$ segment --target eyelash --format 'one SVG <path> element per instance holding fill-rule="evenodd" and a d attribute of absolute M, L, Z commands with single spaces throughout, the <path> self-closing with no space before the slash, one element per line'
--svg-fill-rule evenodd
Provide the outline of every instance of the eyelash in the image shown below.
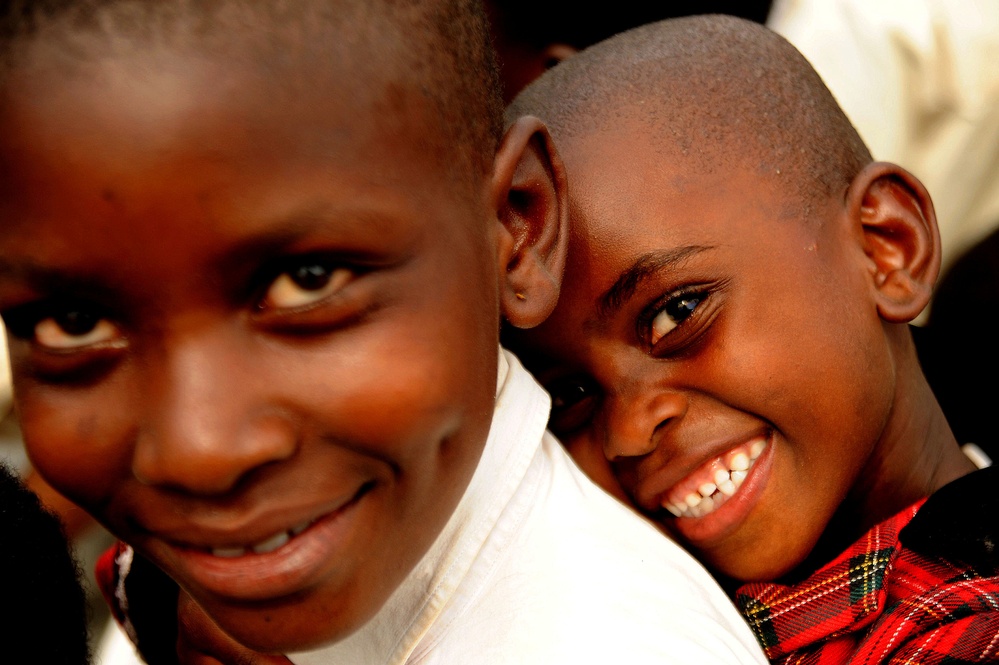
<path fill-rule="evenodd" d="M 595 400 L 599 397 L 595 386 L 589 385 L 586 381 L 570 378 L 555 380 L 545 386 L 552 397 L 552 407 L 549 422 L 549 428 L 554 433 L 563 438 L 586 426 L 591 418 L 596 406 Z M 564 401 L 564 395 L 569 389 L 582 394 L 577 399 L 569 403 L 558 404 L 560 400 Z"/>
<path fill-rule="evenodd" d="M 257 309 L 261 311 L 270 311 L 286 313 L 307 311 L 317 307 L 330 298 L 336 297 L 357 275 L 357 271 L 334 262 L 322 259 L 309 257 L 298 257 L 289 261 L 283 261 L 276 270 L 268 271 L 266 279 L 261 280 L 264 284 L 257 302 Z M 281 298 L 292 301 L 284 304 L 273 302 Z"/>
<path fill-rule="evenodd" d="M 255 304 L 253 318 L 258 324 L 276 334 L 306 337 L 330 332 L 358 323 L 379 307 L 372 281 L 359 279 L 382 269 L 381 265 L 369 263 L 362 260 L 346 261 L 339 257 L 302 255 L 286 258 L 264 269 L 254 282 L 258 285 L 254 292 Z"/>
<path fill-rule="evenodd" d="M 29 373 L 45 382 L 71 385 L 82 384 L 95 380 L 112 367 L 128 346 L 128 340 L 121 325 L 109 311 L 86 300 L 49 298 L 15 307 L 2 313 L 4 321 L 10 334 L 10 341 L 18 340 L 28 351 L 31 362 L 27 365 Z"/>
<path fill-rule="evenodd" d="M 13 337 L 29 341 L 48 352 L 66 354 L 92 348 L 105 348 L 122 340 L 121 329 L 103 309 L 85 301 L 49 299 L 21 306 L 4 313 L 4 319 Z M 65 340 L 58 340 L 58 335 L 64 335 Z M 81 343 L 73 343 L 75 338 Z M 66 340 L 67 344 L 59 344 Z"/>
<path fill-rule="evenodd" d="M 684 287 L 673 291 L 650 306 L 638 322 L 640 339 L 645 340 L 650 349 L 657 350 L 660 354 L 679 351 L 695 338 L 699 327 L 693 324 L 703 318 L 705 309 L 711 298 L 714 288 L 702 285 Z M 657 323 L 662 321 L 673 324 L 667 329 L 657 331 Z"/>

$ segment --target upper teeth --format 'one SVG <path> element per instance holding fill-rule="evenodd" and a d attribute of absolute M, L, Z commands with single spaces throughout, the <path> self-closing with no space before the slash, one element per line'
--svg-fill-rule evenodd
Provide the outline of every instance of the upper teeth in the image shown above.
<path fill-rule="evenodd" d="M 301 533 L 311 524 L 307 521 L 288 530 L 277 533 L 257 543 L 247 546 L 222 547 L 212 548 L 211 552 L 215 556 L 225 558 L 233 558 L 243 556 L 251 553 L 262 554 L 274 551 L 286 544 L 293 537 Z"/>
<path fill-rule="evenodd" d="M 733 496 L 745 480 L 752 465 L 759 457 L 767 445 L 765 439 L 759 439 L 750 444 L 748 456 L 744 451 L 731 456 L 727 464 L 728 469 L 716 469 L 711 482 L 705 482 L 698 486 L 696 491 L 690 491 L 678 498 L 664 500 L 662 506 L 676 517 L 702 517 L 720 507 L 729 497 Z"/>

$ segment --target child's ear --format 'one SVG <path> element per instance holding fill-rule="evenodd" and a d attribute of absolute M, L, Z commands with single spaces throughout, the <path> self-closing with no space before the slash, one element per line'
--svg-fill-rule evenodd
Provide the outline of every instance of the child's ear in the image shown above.
<path fill-rule="evenodd" d="M 859 220 L 865 253 L 868 259 L 879 316 L 886 321 L 896 323 L 909 322 L 919 314 L 929 301 L 940 268 L 941 254 L 939 234 L 932 202 L 924 186 L 911 174 L 897 165 L 877 161 L 869 165 L 856 176 L 848 189 L 846 204 L 852 219 Z"/>
<path fill-rule="evenodd" d="M 564 43 L 556 42 L 548 45 L 544 48 L 540 56 L 544 70 L 550 69 L 578 53 L 579 49 Z"/>
<path fill-rule="evenodd" d="M 510 324 L 519 328 L 529 328 L 538 325 L 550 315 L 558 299 L 568 243 L 568 205 L 565 171 L 546 128 L 538 118 L 527 116 L 518 119 L 509 127 L 498 151 L 492 181 L 492 199 L 500 225 L 499 232 L 500 304 L 503 317 Z"/>

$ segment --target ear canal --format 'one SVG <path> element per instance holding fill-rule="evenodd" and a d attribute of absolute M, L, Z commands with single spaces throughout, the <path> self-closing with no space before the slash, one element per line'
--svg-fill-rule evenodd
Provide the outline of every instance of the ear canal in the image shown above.
<path fill-rule="evenodd" d="M 578 53 L 579 49 L 568 44 L 558 42 L 549 45 L 544 49 L 541 56 L 545 69 L 550 69 Z"/>
<path fill-rule="evenodd" d="M 909 322 L 919 314 L 929 301 L 940 266 L 940 243 L 933 206 L 925 189 L 916 178 L 900 167 L 885 162 L 868 165 L 855 179 L 847 196 L 853 200 L 852 208 L 859 219 L 864 239 L 864 250 L 870 262 L 879 315 L 886 321 L 896 323 Z"/>
<path fill-rule="evenodd" d="M 494 201 L 500 226 L 500 292 L 503 317 L 510 324 L 519 328 L 528 328 L 540 324 L 553 310 L 558 298 L 565 259 L 568 234 L 568 208 L 564 170 L 544 125 L 537 118 L 525 117 L 517 120 L 508 130 L 500 149 L 494 174 Z"/>

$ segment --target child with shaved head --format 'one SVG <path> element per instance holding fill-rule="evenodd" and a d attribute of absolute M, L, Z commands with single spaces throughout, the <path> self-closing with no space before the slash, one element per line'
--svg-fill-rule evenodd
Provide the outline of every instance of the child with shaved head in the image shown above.
<path fill-rule="evenodd" d="M 552 316 L 534 330 L 510 330 L 509 340 L 553 396 L 552 429 L 589 474 L 683 543 L 727 585 L 772 661 L 791 663 L 891 663 L 994 662 L 999 658 L 999 598 L 996 469 L 977 470 L 960 449 L 918 365 L 907 323 L 925 307 L 938 271 L 940 250 L 933 208 L 923 185 L 899 166 L 872 162 L 868 151 L 816 74 L 790 45 L 762 27 L 735 19 L 704 17 L 654 24 L 613 38 L 556 67 L 516 99 L 510 114 L 534 113 L 549 125 L 567 167 L 572 227 L 563 294 Z"/>
<path fill-rule="evenodd" d="M 404 663 L 765 662 L 729 600 L 695 561 L 587 480 L 545 429 L 550 401 L 514 358 L 498 348 L 500 321 L 516 327 L 537 325 L 557 300 L 566 239 L 563 171 L 540 122 L 525 117 L 502 135 L 498 87 L 482 10 L 467 0 L 400 2 L 360 0 L 49 0 L 4 3 L 0 31 L 0 311 L 8 330 L 17 407 L 29 453 L 37 471 L 126 542 L 107 571 L 119 616 L 152 662 L 172 662 L 173 640 L 145 642 L 135 611 L 145 602 L 131 575 L 151 561 L 180 585 L 183 622 L 200 615 L 218 639 L 182 634 L 187 662 Z M 175 616 L 177 586 L 166 585 L 165 608 Z"/>

